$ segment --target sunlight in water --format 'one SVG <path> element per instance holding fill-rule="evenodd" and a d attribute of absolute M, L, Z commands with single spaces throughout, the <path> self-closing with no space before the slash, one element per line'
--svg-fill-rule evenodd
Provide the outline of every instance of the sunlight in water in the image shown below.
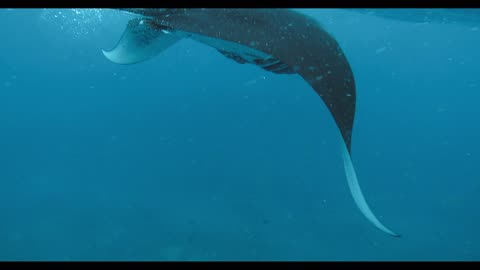
<path fill-rule="evenodd" d="M 103 9 L 44 9 L 40 16 L 42 20 L 52 23 L 59 27 L 61 30 L 71 34 L 76 37 L 82 37 L 95 32 L 97 27 L 102 23 L 103 13 Z"/>

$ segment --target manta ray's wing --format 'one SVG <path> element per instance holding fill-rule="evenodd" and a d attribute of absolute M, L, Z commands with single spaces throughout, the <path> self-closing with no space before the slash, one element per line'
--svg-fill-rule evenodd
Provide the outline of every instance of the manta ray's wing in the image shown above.
<path fill-rule="evenodd" d="M 182 38 L 176 35 L 175 35 L 168 29 L 164 27 L 160 27 L 148 19 L 135 18 L 129 21 L 127 27 L 117 45 L 110 51 L 102 51 L 106 58 L 115 63 L 120 64 L 132 64 L 144 61 L 150 59 L 171 46 Z"/>
<path fill-rule="evenodd" d="M 339 78 L 338 80 L 330 80 L 330 85 L 335 85 L 332 89 L 337 89 L 339 84 L 343 87 L 346 93 L 350 92 L 350 95 L 336 95 L 324 90 L 329 87 L 319 83 L 322 78 L 317 75 L 313 76 L 308 72 L 301 72 L 303 77 L 318 94 L 322 97 L 326 104 L 336 106 L 328 106 L 336 120 L 337 125 L 340 129 L 343 140 L 340 142 L 345 172 L 349 188 L 356 204 L 367 219 L 379 229 L 395 237 L 399 237 L 399 235 L 386 227 L 377 219 L 366 201 L 359 184 L 350 154 L 351 134 L 355 104 L 353 96 L 355 92 L 354 84 L 348 82 L 348 76 Z M 257 55 L 244 53 L 244 54 L 227 51 L 219 50 L 220 53 L 240 64 L 254 64 L 265 70 L 278 74 L 296 74 L 297 72 L 292 68 L 278 59 L 273 57 L 262 57 Z"/>
<path fill-rule="evenodd" d="M 290 45 L 296 45 L 301 47 L 279 46 L 275 57 L 270 53 L 268 48 L 261 50 L 252 47 L 244 40 L 236 42 L 229 41 L 221 35 L 216 37 L 176 29 L 172 30 L 158 24 L 153 20 L 145 18 L 131 20 L 118 44 L 112 51 L 103 53 L 109 60 L 121 64 L 131 64 L 150 59 L 184 37 L 190 38 L 217 49 L 223 55 L 241 64 L 254 64 L 268 71 L 279 74 L 299 74 L 319 95 L 325 103 L 333 116 L 342 136 L 341 149 L 344 162 L 345 171 L 349 187 L 355 202 L 364 216 L 379 229 L 397 238 L 399 235 L 384 226 L 375 216 L 368 205 L 361 191 L 351 158 L 351 136 L 355 111 L 355 83 L 350 66 L 335 40 L 327 35 L 317 35 L 317 42 L 296 42 L 305 39 L 301 33 L 293 33 L 300 35 L 291 41 Z M 225 34 L 228 32 L 220 32 L 220 34 Z M 320 51 L 321 53 L 311 53 Z"/>

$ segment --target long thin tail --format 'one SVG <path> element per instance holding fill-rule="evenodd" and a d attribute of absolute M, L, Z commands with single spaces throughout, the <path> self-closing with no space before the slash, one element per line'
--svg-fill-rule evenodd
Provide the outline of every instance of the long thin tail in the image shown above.
<path fill-rule="evenodd" d="M 341 142 L 342 153 L 347 181 L 354 200 L 356 204 L 364 216 L 378 229 L 395 237 L 400 237 L 400 235 L 392 231 L 386 227 L 378 220 L 369 207 L 363 195 L 360 187 L 358 181 L 354 167 L 352 162 L 351 157 L 343 140 Z"/>

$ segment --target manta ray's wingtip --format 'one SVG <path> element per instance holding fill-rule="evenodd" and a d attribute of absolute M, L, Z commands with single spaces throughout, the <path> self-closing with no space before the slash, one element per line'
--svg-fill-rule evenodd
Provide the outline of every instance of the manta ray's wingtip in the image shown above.
<path fill-rule="evenodd" d="M 121 64 L 122 64 L 121 62 L 117 61 L 116 60 L 116 59 L 112 53 L 112 51 L 107 51 L 103 49 L 101 51 L 105 58 L 106 58 L 110 61 L 114 63 Z"/>
<path fill-rule="evenodd" d="M 109 60 L 113 62 L 115 61 L 112 61 L 111 52 L 109 51 L 107 51 L 103 49 L 101 49 L 103 56 Z"/>
<path fill-rule="evenodd" d="M 394 237 L 399 238 L 401 237 L 401 235 L 392 231 L 382 224 L 376 217 L 371 210 L 366 201 L 361 190 L 351 158 L 350 154 L 344 141 L 342 139 L 341 145 L 345 171 L 348 184 L 354 200 L 356 204 L 364 216 L 378 229 Z"/>
<path fill-rule="evenodd" d="M 383 227 L 385 228 L 379 228 L 379 229 L 393 237 L 397 238 L 401 238 L 403 236 L 399 234 L 390 230 L 391 229 L 387 229 L 384 225 Z"/>
<path fill-rule="evenodd" d="M 103 49 L 102 48 L 102 52 L 105 58 L 107 59 L 111 62 L 116 64 L 123 65 L 135 64 L 136 62 L 124 57 L 124 55 L 123 55 L 117 51 L 113 50 L 111 51 L 107 51 Z"/>

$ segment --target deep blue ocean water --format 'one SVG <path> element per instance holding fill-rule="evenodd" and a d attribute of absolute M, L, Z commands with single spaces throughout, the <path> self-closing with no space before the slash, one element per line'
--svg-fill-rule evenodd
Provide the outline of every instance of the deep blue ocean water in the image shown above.
<path fill-rule="evenodd" d="M 469 25 L 401 22 L 334 9 L 302 10 L 317 19 L 340 43 L 352 66 L 357 83 L 357 110 L 352 143 L 352 157 L 364 194 L 372 209 L 384 224 L 401 234 L 402 238 L 393 238 L 375 229 L 358 210 L 348 190 L 338 145 L 340 135 L 324 103 L 298 75 L 275 75 L 252 65 L 240 65 L 207 46 L 186 39 L 149 61 L 127 66 L 111 63 L 102 54 L 102 49 L 111 49 L 118 41 L 130 16 L 113 10 L 86 10 L 0 9 L 0 229 L 0 260 L 480 260 L 480 254 L 480 171 L 480 105 L 480 27 Z"/>

